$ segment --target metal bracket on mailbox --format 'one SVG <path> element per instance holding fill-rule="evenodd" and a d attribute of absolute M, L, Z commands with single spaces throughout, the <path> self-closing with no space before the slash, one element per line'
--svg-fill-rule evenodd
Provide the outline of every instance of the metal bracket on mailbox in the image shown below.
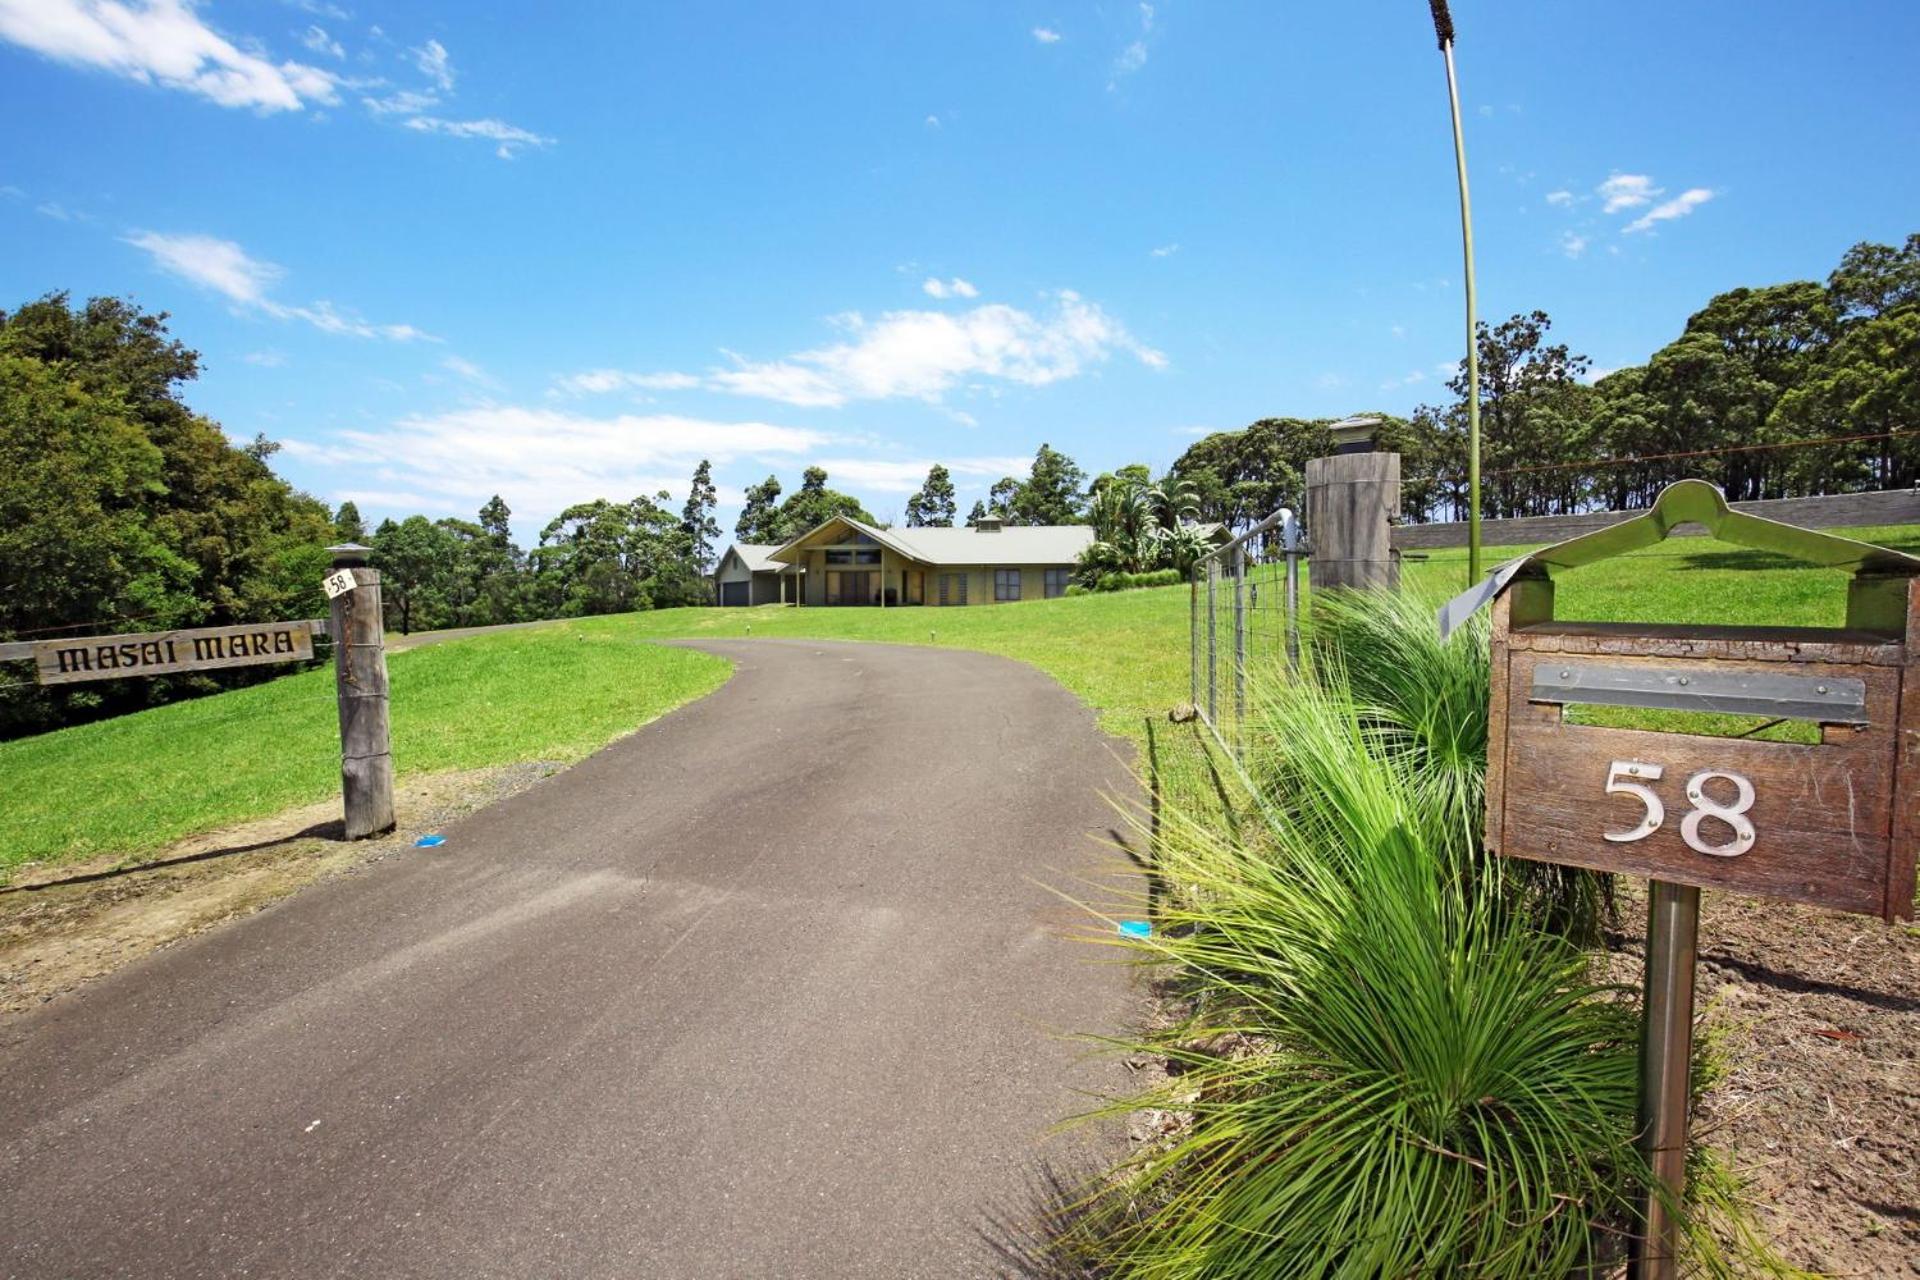
<path fill-rule="evenodd" d="M 1555 663 L 1542 656 L 1534 668 L 1530 700 L 1536 702 L 1627 706 L 1688 711 L 1746 714 L 1838 724 L 1867 725 L 1864 680 L 1850 677 L 1807 677 L 1692 669 L 1678 670 Z"/>

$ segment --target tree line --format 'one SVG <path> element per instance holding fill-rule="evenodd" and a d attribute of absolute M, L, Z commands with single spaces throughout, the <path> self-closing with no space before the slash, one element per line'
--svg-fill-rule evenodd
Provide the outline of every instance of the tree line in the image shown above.
<path fill-rule="evenodd" d="M 1738 288 L 1715 296 L 1645 363 L 1594 377 L 1590 358 L 1551 338 L 1552 320 L 1541 310 L 1478 329 L 1484 517 L 1497 518 L 1645 507 L 1668 484 L 1685 477 L 1707 478 L 1735 501 L 1910 487 L 1920 480 L 1920 233 L 1898 246 L 1862 242 L 1847 251 L 1827 279 Z M 1329 419 L 1270 418 L 1198 441 L 1175 461 L 1169 476 L 1193 485 L 1202 517 L 1242 529 L 1281 506 L 1301 507 L 1304 462 L 1330 450 Z M 1407 520 L 1463 520 L 1468 515 L 1466 361 L 1449 382 L 1450 402 L 1420 406 L 1408 419 L 1380 413 L 1380 445 L 1402 453 L 1403 507 Z"/>

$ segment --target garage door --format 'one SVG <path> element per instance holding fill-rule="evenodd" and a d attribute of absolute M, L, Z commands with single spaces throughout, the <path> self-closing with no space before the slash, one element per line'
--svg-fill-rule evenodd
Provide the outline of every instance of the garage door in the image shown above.
<path fill-rule="evenodd" d="M 750 583 L 746 581 L 721 583 L 721 604 L 728 606 L 745 606 L 749 604 Z"/>

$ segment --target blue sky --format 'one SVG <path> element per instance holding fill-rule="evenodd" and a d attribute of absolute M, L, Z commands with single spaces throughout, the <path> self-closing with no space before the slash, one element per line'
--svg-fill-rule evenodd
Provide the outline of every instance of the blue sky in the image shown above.
<path fill-rule="evenodd" d="M 745 484 L 818 462 L 881 517 L 898 516 L 932 459 L 948 463 L 967 503 L 1046 439 L 1095 471 L 1139 460 L 1161 469 L 1197 434 L 1269 415 L 1330 415 L 1433 401 L 1461 347 L 1457 213 L 1442 66 L 1419 0 L 1306 6 L 1266 3 L 534 4 L 259 0 L 0 0 L 0 108 L 12 123 L 0 160 L 0 307 L 55 289 L 125 295 L 164 311 L 206 365 L 189 399 L 237 437 L 281 440 L 281 472 L 331 504 L 353 497 L 367 514 L 466 514 L 500 491 L 525 542 L 566 502 L 670 488 L 677 504 L 698 458 L 713 458 L 728 526 Z M 1455 3 L 1484 317 L 1540 308 L 1602 369 L 1643 361 L 1718 289 L 1825 274 L 1848 245 L 1920 231 L 1920 98 L 1911 87 L 1920 5 L 1500 3 Z"/>

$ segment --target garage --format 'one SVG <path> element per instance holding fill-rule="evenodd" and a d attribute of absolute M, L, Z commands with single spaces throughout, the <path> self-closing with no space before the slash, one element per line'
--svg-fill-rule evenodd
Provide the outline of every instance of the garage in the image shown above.
<path fill-rule="evenodd" d="M 744 606 L 749 605 L 750 581 L 742 581 L 722 582 L 720 603 L 724 606 Z"/>

